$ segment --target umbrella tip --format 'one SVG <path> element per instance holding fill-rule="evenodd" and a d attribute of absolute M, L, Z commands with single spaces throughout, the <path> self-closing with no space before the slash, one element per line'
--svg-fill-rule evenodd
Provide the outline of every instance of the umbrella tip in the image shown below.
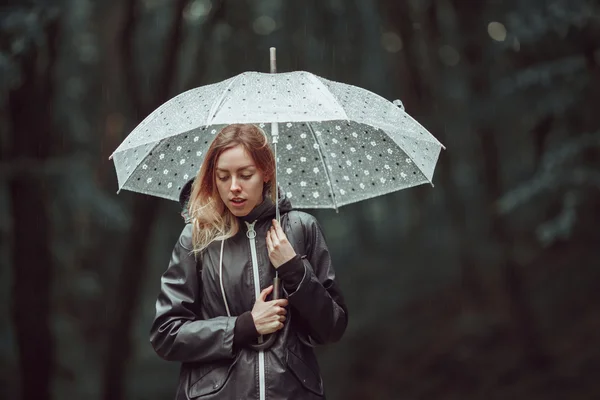
<path fill-rule="evenodd" d="M 270 73 L 275 73 L 277 72 L 276 65 L 276 49 L 275 47 L 271 47 L 270 50 Z"/>

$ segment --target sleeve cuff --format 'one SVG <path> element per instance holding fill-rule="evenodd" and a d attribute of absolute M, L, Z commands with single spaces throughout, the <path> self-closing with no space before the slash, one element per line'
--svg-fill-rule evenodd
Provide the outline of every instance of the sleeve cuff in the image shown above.
<path fill-rule="evenodd" d="M 251 343 L 255 339 L 259 336 L 255 326 L 251 311 L 246 311 L 237 318 L 235 323 L 234 330 L 233 344 L 235 348 L 243 347 Z"/>
<path fill-rule="evenodd" d="M 278 269 L 278 271 L 283 281 L 284 288 L 288 293 L 292 293 L 297 289 L 304 277 L 305 273 L 305 267 L 303 262 L 300 256 L 296 254 L 292 259 L 281 265 Z"/>

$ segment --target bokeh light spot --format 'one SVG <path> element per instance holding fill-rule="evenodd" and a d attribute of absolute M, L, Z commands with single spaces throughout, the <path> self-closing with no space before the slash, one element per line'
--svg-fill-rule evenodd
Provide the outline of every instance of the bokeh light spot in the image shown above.
<path fill-rule="evenodd" d="M 497 22 L 490 22 L 488 25 L 488 33 L 491 38 L 496 41 L 503 41 L 506 39 L 507 33 L 505 26 L 501 23 Z"/>
<path fill-rule="evenodd" d="M 382 34 L 381 39 L 381 44 L 384 49 L 390 53 L 394 53 L 398 52 L 403 49 L 403 44 L 401 39 L 397 33 L 391 32 L 387 32 Z"/>
<path fill-rule="evenodd" d="M 254 20 L 253 25 L 253 29 L 257 34 L 262 35 L 268 35 L 272 33 L 276 28 L 276 23 L 274 19 L 269 16 L 260 16 Z"/>
<path fill-rule="evenodd" d="M 452 47 L 448 45 L 443 45 L 438 49 L 438 54 L 442 63 L 448 66 L 453 66 L 457 65 L 460 61 L 460 56 L 457 50 Z"/>

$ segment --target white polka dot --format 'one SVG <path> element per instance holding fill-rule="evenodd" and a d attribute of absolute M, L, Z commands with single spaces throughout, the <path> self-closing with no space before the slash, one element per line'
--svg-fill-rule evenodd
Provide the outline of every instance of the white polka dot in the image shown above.
<path fill-rule="evenodd" d="M 146 182 L 148 183 L 148 184 L 152 182 L 152 177 L 148 177 L 150 178 L 147 178 Z"/>
<path fill-rule="evenodd" d="M 180 161 L 180 165 L 181 165 L 185 164 L 186 160 L 185 159 L 181 159 Z"/>
<path fill-rule="evenodd" d="M 169 171 L 166 169 L 163 171 L 164 176 L 165 175 L 167 175 Z"/>
<path fill-rule="evenodd" d="M 319 193 L 317 192 L 313 192 L 313 196 L 314 198 L 318 198 L 319 197 Z"/>
<path fill-rule="evenodd" d="M 307 183 L 305 181 L 301 181 L 300 184 L 301 187 L 306 187 Z"/>
<path fill-rule="evenodd" d="M 286 171 L 287 174 L 291 174 L 293 172 L 291 168 L 287 168 Z"/>
<path fill-rule="evenodd" d="M 316 167 L 314 168 L 313 169 L 314 174 L 315 173 L 319 173 L 319 169 Z"/>
<path fill-rule="evenodd" d="M 286 147 L 287 150 L 291 150 L 292 149 L 292 145 L 291 144 L 287 144 Z"/>

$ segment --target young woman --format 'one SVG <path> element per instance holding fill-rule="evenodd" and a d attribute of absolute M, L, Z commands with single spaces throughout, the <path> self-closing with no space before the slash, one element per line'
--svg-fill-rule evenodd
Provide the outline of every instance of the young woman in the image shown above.
<path fill-rule="evenodd" d="M 275 220 L 274 156 L 263 132 L 257 126 L 237 124 L 225 127 L 217 134 L 193 183 L 187 207 L 188 222 L 174 248 L 169 266 L 163 275 L 150 337 L 154 349 L 164 359 L 182 363 L 176 399 L 323 399 L 324 390 L 313 346 L 338 341 L 347 327 L 347 309 L 337 284 L 328 249 L 317 220 L 307 213 L 292 210 L 289 200 L 284 195 L 279 201 L 281 225 Z M 276 270 L 282 281 L 282 292 L 279 299 L 271 300 Z"/>

